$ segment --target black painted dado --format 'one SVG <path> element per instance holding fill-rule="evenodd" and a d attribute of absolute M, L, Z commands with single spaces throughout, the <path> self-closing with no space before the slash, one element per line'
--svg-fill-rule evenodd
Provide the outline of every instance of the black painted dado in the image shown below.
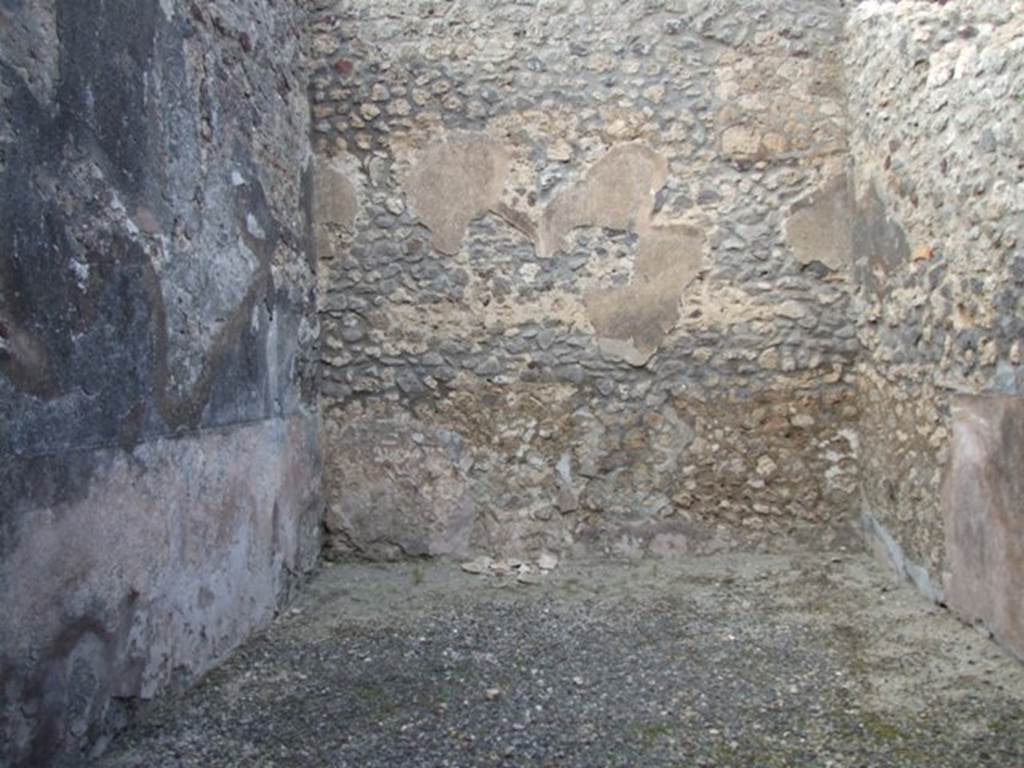
<path fill-rule="evenodd" d="M 57 4 L 61 71 L 55 104 L 40 104 L 12 64 L 0 61 L 0 79 L 10 92 L 6 104 L 15 142 L 3 145 L 4 162 L 0 169 L 0 289 L 0 329 L 5 347 L 0 353 L 0 418 L 8 426 L 0 432 L 0 456 L 33 456 L 86 447 L 126 445 L 199 427 L 252 420 L 284 412 L 285 402 L 268 397 L 270 372 L 266 359 L 268 324 L 289 313 L 287 295 L 273 290 L 267 264 L 281 234 L 257 182 L 241 187 L 228 199 L 201 201 L 234 208 L 235 230 L 224 237 L 246 239 L 246 215 L 254 215 L 267 233 L 266 241 L 251 244 L 261 263 L 243 302 L 212 349 L 194 390 L 181 397 L 167 391 L 167 329 L 157 277 L 145 251 L 109 217 L 111 206 L 123 206 L 130 215 L 143 207 L 163 232 L 172 231 L 179 217 L 200 227 L 202 211 L 193 201 L 167 198 L 169 189 L 197 182 L 199 131 L 204 116 L 184 70 L 182 45 L 195 21 L 167 21 L 155 1 L 107 0 L 99 5 L 68 0 Z M 246 119 L 258 120 L 257 110 L 240 96 L 218 109 L 247 111 Z M 171 99 L 157 103 L 146 94 L 157 76 Z M 232 148 L 240 166 L 250 164 L 245 146 Z M 258 305 L 258 323 L 249 322 Z M 290 382 L 275 382 L 276 391 Z"/>
<path fill-rule="evenodd" d="M 0 605 L 9 613 L 0 624 L 0 766 L 76 765 L 120 727 L 143 691 L 194 675 L 259 623 L 244 611 L 272 611 L 282 589 L 316 557 L 319 510 L 316 486 L 291 469 L 260 491 L 233 492 L 246 468 L 238 458 L 207 474 L 216 456 L 194 446 L 267 421 L 301 416 L 317 397 L 307 318 L 315 318 L 307 197 L 299 182 L 307 142 L 304 97 L 288 90 L 298 58 L 274 45 L 297 35 L 303 14 L 298 4 L 135 0 L 0 0 Z M 105 518 L 159 523 L 148 538 L 126 531 L 109 532 L 110 555 L 138 581 L 110 579 L 106 552 L 68 537 L 55 552 L 51 531 L 109 526 Z M 273 470 L 294 460 L 318 473 L 315 441 L 271 424 L 272 444 L 246 443 Z M 165 574 L 176 568 L 213 591 L 228 580 L 220 616 Z M 130 495 L 145 506 L 109 513 L 89 500 L 106 491 L 114 508 Z M 184 637 L 198 649 L 165 671 L 160 666 Z M 252 550 L 224 576 L 233 543 L 252 539 Z M 282 168 L 296 177 L 296 194 L 272 187 Z M 21 579 L 25 559 L 41 561 L 30 583 Z M 191 469 L 168 471 L 176 456 L 191 457 Z M 147 484 L 177 488 L 165 503 Z M 200 474 L 212 504 L 189 485 Z M 282 275 L 281 263 L 290 257 L 301 266 Z M 206 561 L 181 552 L 198 546 Z M 258 598 L 240 596 L 253 583 Z M 206 334 L 199 344 L 188 329 Z M 185 613 L 183 625 L 167 615 Z"/>

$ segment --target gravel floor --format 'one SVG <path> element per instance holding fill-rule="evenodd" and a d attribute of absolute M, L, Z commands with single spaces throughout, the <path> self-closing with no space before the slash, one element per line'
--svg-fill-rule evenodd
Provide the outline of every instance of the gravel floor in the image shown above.
<path fill-rule="evenodd" d="M 610 564 L 563 564 L 535 585 L 464 573 L 454 564 L 328 566 L 308 587 L 295 607 L 190 692 L 152 704 L 131 730 L 117 740 L 102 766 L 388 766 L 686 766 L 1024 766 L 1024 667 L 1004 655 L 990 640 L 925 601 L 864 556 L 758 555 Z"/>

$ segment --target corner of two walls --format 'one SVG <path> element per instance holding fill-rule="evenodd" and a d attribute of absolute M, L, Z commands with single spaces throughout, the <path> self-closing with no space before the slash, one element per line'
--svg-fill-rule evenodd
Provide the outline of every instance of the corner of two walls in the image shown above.
<path fill-rule="evenodd" d="M 714 550 L 738 532 L 773 535 L 862 517 L 869 542 L 928 595 L 985 624 L 1008 646 L 1024 654 L 1024 620 L 1015 598 L 1024 586 L 1024 532 L 1019 517 L 1024 270 L 1022 251 L 1023 4 L 976 0 L 958 4 L 862 2 L 844 11 L 830 3 L 596 4 L 581 15 L 557 3 L 542 17 L 528 8 L 422 5 L 420 16 L 388 12 L 389 4 L 321 13 L 314 25 L 315 70 L 311 85 L 320 200 L 315 218 L 322 249 L 323 395 L 331 546 L 378 556 L 595 548 L 618 553 Z"/>
<path fill-rule="evenodd" d="M 863 352 L 857 375 L 861 414 L 861 491 L 866 527 L 879 552 L 935 600 L 945 602 L 967 621 L 983 623 L 1006 646 L 1024 656 L 1024 494 L 1024 348 L 1024 3 L 979 1 L 953 4 L 864 2 L 852 8 L 847 25 L 845 55 L 856 199 L 855 230 L 859 331 Z"/>
<path fill-rule="evenodd" d="M 0 9 L 0 418 L 0 582 L 7 621 L 0 625 L 0 760 L 33 765 L 102 746 L 136 700 L 196 676 L 270 618 L 282 595 L 317 558 L 321 517 L 318 382 L 321 376 L 330 545 L 377 555 L 596 549 L 620 554 L 710 551 L 785 535 L 841 536 L 860 504 L 881 547 L 925 589 L 1024 654 L 1024 540 L 1020 512 L 1024 431 L 1022 400 L 1024 61 L 1021 3 L 858 3 L 846 23 L 831 2 L 591 3 L 588 14 L 556 2 L 543 15 L 526 6 L 420 3 L 417 16 L 390 0 L 316 14 L 311 88 L 317 170 L 309 169 L 306 94 L 296 65 L 305 14 L 288 4 L 110 0 L 103 14 L 72 0 L 26 0 Z"/>
<path fill-rule="evenodd" d="M 803 537 L 834 542 L 850 535 L 856 507 L 856 401 L 853 377 L 858 346 L 851 288 L 852 227 L 840 51 L 843 15 L 835 4 L 804 0 L 715 4 L 615 2 L 545 4 L 421 3 L 385 2 L 329 7 L 314 21 L 315 68 L 311 81 L 320 255 L 324 430 L 329 546 L 380 558 L 485 551 L 522 555 L 545 549 L 623 554 L 715 551 Z"/>
<path fill-rule="evenodd" d="M 27 0 L 0 6 L 0 460 L 0 764 L 13 765 L 79 764 L 104 746 L 140 701 L 196 678 L 267 621 L 319 555 L 322 505 L 318 434 L 315 272 L 308 213 L 310 199 L 308 109 L 298 48 L 305 37 L 305 15 L 291 3 L 161 0 Z"/>

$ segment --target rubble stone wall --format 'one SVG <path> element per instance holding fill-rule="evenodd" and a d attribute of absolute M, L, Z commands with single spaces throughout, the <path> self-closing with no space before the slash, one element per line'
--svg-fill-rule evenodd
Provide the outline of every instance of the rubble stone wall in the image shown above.
<path fill-rule="evenodd" d="M 841 59 L 842 9 L 836 0 L 685 2 L 681 0 L 545 0 L 541 2 L 382 2 L 325 2 L 313 22 L 314 70 L 311 81 L 321 302 L 324 436 L 331 547 L 378 557 L 493 551 L 695 552 L 807 533 L 828 541 L 856 515 L 856 417 L 853 374 L 858 344 L 851 292 L 852 197 Z"/>
<path fill-rule="evenodd" d="M 864 515 L 882 550 L 934 597 L 946 600 L 967 618 L 982 621 L 1020 653 L 1024 653 L 1024 620 L 1019 599 L 1024 578 L 1018 456 L 1024 375 L 1022 349 L 1024 342 L 1024 3 L 970 0 L 956 3 L 863 2 L 850 11 L 845 50 L 856 202 L 855 226 L 858 332 L 864 351 L 858 374 L 861 408 L 861 479 Z"/>
<path fill-rule="evenodd" d="M 1020 513 L 1024 382 L 1024 2 L 836 0 L 375 0 L 96 0 L 0 0 L 0 598 L 0 764 L 79 764 L 101 749 L 141 700 L 196 678 L 267 620 L 315 561 L 326 524 L 328 551 L 385 559 L 434 555 L 672 554 L 844 542 L 859 519 L 878 550 L 919 586 L 1024 655 L 1024 518 Z"/>
<path fill-rule="evenodd" d="M 106 743 L 140 701 L 196 678 L 272 617 L 277 606 L 318 556 L 322 512 L 318 442 L 315 282 L 308 211 L 311 198 L 307 99 L 300 57 L 306 30 L 304 12 L 295 3 L 254 0 L 3 0 L 0 7 L 0 599 L 0 764 L 7 766 L 79 765 Z"/>

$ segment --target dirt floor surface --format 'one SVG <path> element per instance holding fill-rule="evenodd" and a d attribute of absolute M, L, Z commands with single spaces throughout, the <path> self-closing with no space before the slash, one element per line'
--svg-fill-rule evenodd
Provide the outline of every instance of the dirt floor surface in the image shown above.
<path fill-rule="evenodd" d="M 520 576 L 473 575 L 445 561 L 392 565 L 344 563 L 324 567 L 286 614 L 192 690 L 151 704 L 99 764 L 108 768 L 171 766 L 349 766 L 356 768 L 527 766 L 595 768 L 601 766 L 997 766 L 1024 767 L 1024 666 L 1007 656 L 983 633 L 962 625 L 864 555 L 715 556 L 670 562 L 562 563 L 545 576 L 535 566 Z"/>

